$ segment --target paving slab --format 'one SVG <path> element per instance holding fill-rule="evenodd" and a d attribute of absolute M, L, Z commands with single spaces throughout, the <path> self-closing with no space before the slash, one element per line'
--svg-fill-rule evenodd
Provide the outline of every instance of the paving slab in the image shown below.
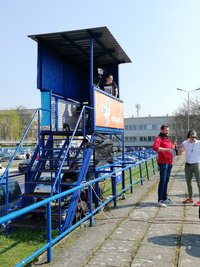
<path fill-rule="evenodd" d="M 157 261 L 157 266 L 163 266 L 162 263 L 168 263 L 172 264 L 174 263 L 175 255 L 176 250 L 172 247 L 168 246 L 161 246 L 159 247 L 151 245 L 147 246 L 146 245 L 142 245 L 139 250 L 136 256 L 135 257 L 133 262 L 138 259 L 145 259 L 152 260 L 155 264 Z"/>
<path fill-rule="evenodd" d="M 144 222 L 139 222 L 139 223 L 135 221 L 134 222 L 129 220 L 130 221 L 126 221 L 121 224 L 110 237 L 111 239 L 122 240 L 134 241 L 138 239 L 139 238 L 143 237 L 144 234 L 148 226 L 148 223 Z"/>

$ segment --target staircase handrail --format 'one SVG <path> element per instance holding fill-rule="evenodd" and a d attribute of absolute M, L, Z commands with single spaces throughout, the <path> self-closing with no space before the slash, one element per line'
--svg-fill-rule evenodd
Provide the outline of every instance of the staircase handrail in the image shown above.
<path fill-rule="evenodd" d="M 50 111 L 49 109 L 37 108 L 34 113 L 34 114 L 25 131 L 20 141 L 15 150 L 15 151 L 12 156 L 3 174 L 0 179 L 0 184 L 1 184 L 4 178 L 7 177 L 9 169 L 15 157 L 19 150 L 19 149 L 27 134 L 34 121 L 36 116 L 38 115 L 41 110 L 47 111 L 51 112 Z M 39 128 L 40 123 L 38 120 L 38 131 L 40 131 L 40 126 Z"/>
<path fill-rule="evenodd" d="M 78 119 L 76 125 L 72 134 L 71 137 L 69 144 L 66 150 L 62 159 L 62 161 L 58 170 L 57 174 L 55 178 L 54 185 L 52 187 L 51 196 L 55 190 L 56 185 L 60 176 L 61 172 L 63 166 L 68 153 L 70 148 L 71 148 L 72 144 L 72 141 L 75 135 L 77 130 L 83 114 L 84 113 L 86 109 L 90 109 L 92 110 L 93 108 L 89 106 L 85 105 L 83 106 Z M 84 128 L 83 131 L 84 132 L 85 132 Z M 84 126 L 85 128 L 85 125 Z"/>

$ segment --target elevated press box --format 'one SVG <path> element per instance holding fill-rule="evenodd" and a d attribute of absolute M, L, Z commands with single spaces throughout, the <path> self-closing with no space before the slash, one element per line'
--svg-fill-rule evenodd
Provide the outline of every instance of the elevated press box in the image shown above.
<path fill-rule="evenodd" d="M 124 111 L 123 102 L 120 98 L 119 77 L 119 64 L 132 62 L 115 39 L 107 27 L 100 27 L 94 28 L 53 33 L 30 35 L 29 37 L 36 41 L 38 45 L 37 82 L 37 87 L 41 92 L 41 108 L 47 110 L 42 112 L 42 122 L 43 126 L 52 126 L 52 128 L 61 129 L 63 124 L 63 118 L 72 125 L 75 118 L 83 105 L 90 106 L 88 118 L 90 122 L 89 131 L 116 133 L 123 131 L 124 127 Z M 101 90 L 100 86 L 105 80 L 105 75 L 110 72 L 118 86 L 119 94 L 117 98 Z"/>

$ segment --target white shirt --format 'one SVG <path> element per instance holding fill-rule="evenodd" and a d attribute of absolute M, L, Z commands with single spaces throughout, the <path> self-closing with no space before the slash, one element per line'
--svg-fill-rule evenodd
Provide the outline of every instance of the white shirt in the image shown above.
<path fill-rule="evenodd" d="M 200 161 L 200 140 L 195 140 L 195 142 L 192 142 L 192 143 L 187 140 L 182 143 L 183 147 L 186 152 L 186 162 L 191 164 L 195 163 L 199 163 Z"/>

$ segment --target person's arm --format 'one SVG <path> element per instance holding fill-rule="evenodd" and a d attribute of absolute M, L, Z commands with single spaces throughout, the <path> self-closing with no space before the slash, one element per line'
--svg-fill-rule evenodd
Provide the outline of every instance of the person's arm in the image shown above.
<path fill-rule="evenodd" d="M 114 96 L 117 97 L 118 97 L 118 88 L 116 83 L 114 82 L 113 81 L 114 87 Z"/>
<path fill-rule="evenodd" d="M 157 152 L 166 152 L 173 153 L 173 151 L 172 147 L 170 148 L 161 147 L 160 144 L 161 146 L 161 139 L 158 137 L 157 137 L 154 142 L 153 145 L 153 150 Z"/>
<path fill-rule="evenodd" d="M 181 155 L 184 150 L 184 146 L 183 143 L 178 151 L 178 155 Z"/>
<path fill-rule="evenodd" d="M 118 90 L 117 86 L 114 90 L 114 94 L 115 92 L 114 96 L 117 97 L 118 97 Z"/>
<path fill-rule="evenodd" d="M 167 148 L 159 147 L 158 150 L 160 152 L 164 152 L 162 151 L 173 153 L 173 149 L 171 148 Z"/>

